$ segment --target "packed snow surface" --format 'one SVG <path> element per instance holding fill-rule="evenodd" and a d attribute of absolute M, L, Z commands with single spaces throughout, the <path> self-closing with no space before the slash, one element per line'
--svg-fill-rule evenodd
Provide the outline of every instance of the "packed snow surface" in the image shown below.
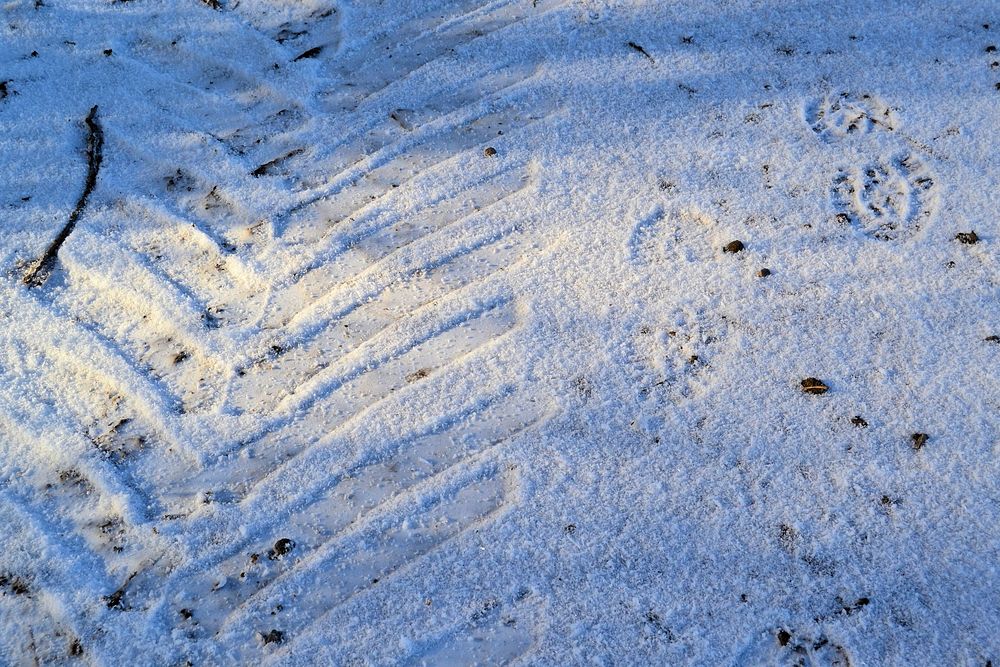
<path fill-rule="evenodd" d="M 1000 51 L 1000 8 L 995 1 L 632 0 L 11 0 L 0 7 L 0 665 L 187 665 L 317 664 L 492 665 L 1000 665 Z"/>

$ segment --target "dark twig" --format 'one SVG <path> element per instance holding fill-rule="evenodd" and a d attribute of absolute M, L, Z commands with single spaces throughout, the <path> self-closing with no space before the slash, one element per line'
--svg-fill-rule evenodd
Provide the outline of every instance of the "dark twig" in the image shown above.
<path fill-rule="evenodd" d="M 124 599 L 128 586 L 140 571 L 136 570 L 130 574 L 121 587 L 108 596 L 101 597 L 109 609 L 126 610 Z"/>
<path fill-rule="evenodd" d="M 252 171 L 251 176 L 258 177 L 268 174 L 271 169 L 279 165 L 283 162 L 289 159 L 305 152 L 303 148 L 298 148 L 291 151 L 284 155 L 267 162 L 261 165 Z"/>
<path fill-rule="evenodd" d="M 652 55 L 651 55 L 640 45 L 632 41 L 627 42 L 627 46 L 639 53 L 654 63 L 656 62 Z"/>
<path fill-rule="evenodd" d="M 97 118 L 98 106 L 93 106 L 85 121 L 88 130 L 87 143 L 87 151 L 88 171 L 84 189 L 67 222 L 53 242 L 48 247 L 43 255 L 33 263 L 22 279 L 28 287 L 42 286 L 51 274 L 59 249 L 73 231 L 95 187 L 103 155 L 103 130 Z"/>
<path fill-rule="evenodd" d="M 292 62 L 296 62 L 305 59 L 315 58 L 322 52 L 323 48 L 322 46 L 318 46 L 309 49 L 303 52 L 294 58 Z"/>

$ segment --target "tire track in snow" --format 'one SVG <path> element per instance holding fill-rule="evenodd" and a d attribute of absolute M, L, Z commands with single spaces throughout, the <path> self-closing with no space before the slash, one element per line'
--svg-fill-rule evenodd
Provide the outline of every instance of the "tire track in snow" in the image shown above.
<path fill-rule="evenodd" d="M 98 192 L 98 206 L 67 246 L 50 284 L 33 296 L 4 288 L 3 309 L 24 314 L 32 326 L 14 325 L 10 335 L 38 352 L 52 392 L 66 375 L 92 378 L 64 428 L 77 450 L 88 449 L 92 465 L 77 465 L 63 485 L 94 490 L 98 507 L 122 503 L 125 510 L 104 532 L 166 536 L 162 545 L 116 557 L 118 542 L 85 551 L 109 576 L 89 595 L 114 598 L 114 604 L 93 600 L 101 622 L 117 628 L 137 623 L 151 633 L 171 633 L 190 655 L 215 655 L 212 635 L 176 608 L 192 594 L 227 619 L 219 627 L 249 661 L 273 649 L 253 637 L 267 628 L 274 601 L 296 591 L 299 601 L 280 619 L 285 651 L 342 605 L 473 530 L 513 510 L 518 478 L 504 460 L 505 447 L 546 419 L 546 408 L 523 396 L 517 382 L 471 381 L 497 373 L 492 358 L 501 339 L 522 326 L 528 312 L 504 277 L 532 252 L 531 220 L 510 216 L 535 187 L 536 167 L 513 156 L 483 154 L 484 147 L 545 120 L 559 110 L 531 99 L 538 61 L 482 65 L 476 75 L 443 81 L 436 96 L 407 93 L 416 103 L 371 115 L 440 61 L 563 3 L 504 2 L 460 4 L 442 16 L 426 16 L 388 50 L 340 52 L 340 17 L 317 16 L 326 32 L 323 43 L 308 41 L 309 16 L 276 22 L 249 9 L 215 15 L 179 40 L 170 28 L 153 37 L 138 23 L 122 35 L 119 70 L 156 88 L 146 108 L 163 141 L 184 147 L 172 156 L 108 114 L 109 160 L 123 184 L 144 184 L 110 203 Z M 273 567 L 239 593 L 235 583 L 247 548 L 261 554 L 280 526 L 297 532 L 290 558 L 258 558 Z M 406 426 L 389 442 L 366 430 L 366 419 L 423 403 L 428 418 Z M 491 612 L 451 629 L 411 653 L 444 656 L 493 621 Z M 532 645 L 528 629 L 506 627 L 503 642 L 475 641 L 477 659 L 509 659 Z M 352 108 L 335 109 L 328 84 L 350 71 L 361 77 Z M 44 534 L 79 545 L 94 530 L 82 516 Z M 253 24 L 254 38 L 211 49 L 223 27 Z M 102 655 L 100 632 L 76 629 L 91 657 Z M 78 496 L 73 489 L 44 501 L 57 514 Z M 247 532 L 225 547 L 213 531 L 220 526 Z M 286 59 L 273 73 L 252 65 L 260 57 Z M 177 31 L 191 30 L 196 11 L 178 11 Z M 345 575 L 330 581 L 330 566 Z"/>

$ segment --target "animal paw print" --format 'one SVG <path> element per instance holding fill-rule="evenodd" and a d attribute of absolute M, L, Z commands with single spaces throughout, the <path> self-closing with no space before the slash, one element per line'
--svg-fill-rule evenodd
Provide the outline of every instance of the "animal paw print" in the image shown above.
<path fill-rule="evenodd" d="M 744 666 L 820 667 L 851 667 L 852 663 L 848 651 L 842 646 L 832 641 L 823 634 L 817 636 L 783 629 L 779 629 L 775 632 L 766 634 L 757 638 L 741 652 L 734 664 Z"/>
<path fill-rule="evenodd" d="M 864 134 L 876 130 L 893 131 L 899 122 L 892 109 L 873 95 L 869 94 L 856 95 L 848 92 L 842 92 L 836 95 L 828 95 L 808 106 L 805 113 L 806 121 L 815 133 L 826 138 L 839 138 L 857 134 Z"/>
<path fill-rule="evenodd" d="M 881 240 L 900 240 L 914 234 L 931 215 L 935 197 L 935 182 L 924 162 L 911 153 L 901 157 L 876 161 L 860 169 L 841 169 L 833 180 L 832 199 L 838 223 L 853 225 L 868 235 Z"/>
<path fill-rule="evenodd" d="M 693 265 L 706 261 L 717 251 L 716 245 L 722 245 L 712 232 L 718 225 L 711 216 L 697 208 L 689 208 L 666 210 L 661 206 L 657 206 L 640 218 L 634 227 L 628 246 L 629 259 L 636 267 L 645 267 L 669 262 Z"/>
<path fill-rule="evenodd" d="M 725 316 L 713 314 L 707 310 L 699 312 L 679 312 L 665 324 L 655 327 L 647 325 L 640 327 L 636 341 L 635 360 L 641 367 L 643 377 L 639 394 L 640 399 L 655 398 L 675 403 L 692 398 L 710 384 L 710 370 L 726 352 L 730 326 Z"/>

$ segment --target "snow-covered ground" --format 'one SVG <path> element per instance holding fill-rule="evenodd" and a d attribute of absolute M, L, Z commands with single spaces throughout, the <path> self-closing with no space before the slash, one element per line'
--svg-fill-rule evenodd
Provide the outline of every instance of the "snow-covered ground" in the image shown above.
<path fill-rule="evenodd" d="M 1000 142 L 1000 7 L 994 2 L 491 0 L 12 0 L 0 4 L 0 520 L 0 665 L 427 664 L 1000 665 Z"/>

